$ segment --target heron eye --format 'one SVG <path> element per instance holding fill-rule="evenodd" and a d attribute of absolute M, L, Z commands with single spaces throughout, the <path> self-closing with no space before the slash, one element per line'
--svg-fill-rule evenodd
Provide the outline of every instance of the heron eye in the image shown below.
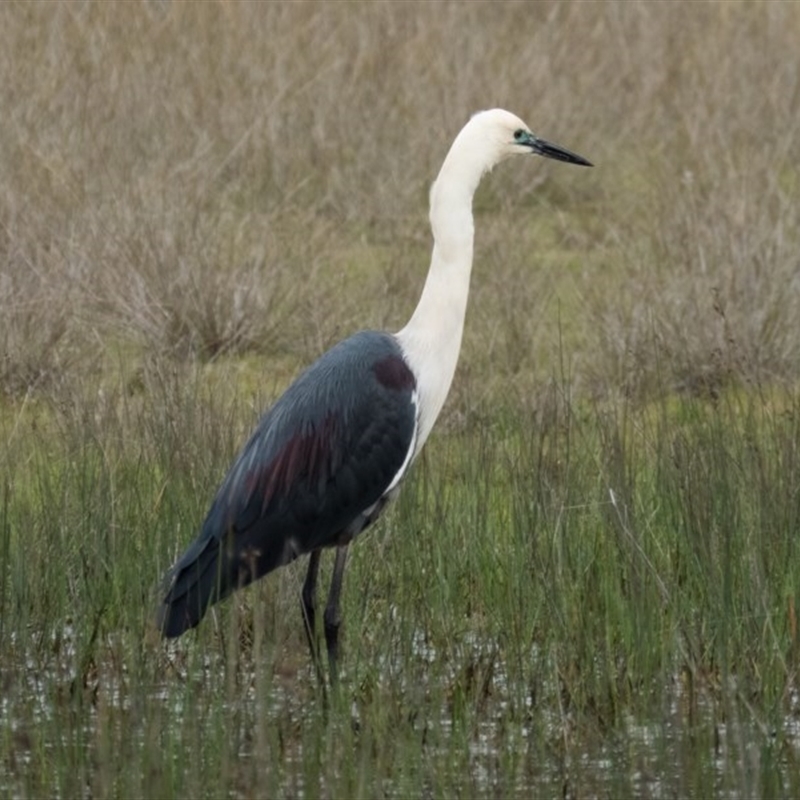
<path fill-rule="evenodd" d="M 522 141 L 525 137 L 526 132 L 522 129 L 519 129 L 514 132 L 514 138 L 516 142 Z"/>

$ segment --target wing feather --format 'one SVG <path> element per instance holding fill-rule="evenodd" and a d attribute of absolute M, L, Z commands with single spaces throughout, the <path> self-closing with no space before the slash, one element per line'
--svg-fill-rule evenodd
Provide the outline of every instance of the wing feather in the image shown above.
<path fill-rule="evenodd" d="M 199 535 L 173 569 L 159 624 L 165 635 L 178 635 L 199 622 L 208 605 L 305 552 L 333 545 L 369 524 L 382 506 L 381 499 L 394 488 L 410 464 L 417 421 L 414 377 L 392 335 L 365 331 L 337 345 L 305 371 L 264 416 L 228 472 L 215 497 Z"/>

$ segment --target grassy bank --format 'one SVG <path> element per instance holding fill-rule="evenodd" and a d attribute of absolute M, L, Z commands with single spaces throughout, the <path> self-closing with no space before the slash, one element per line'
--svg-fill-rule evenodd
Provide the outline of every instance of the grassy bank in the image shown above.
<path fill-rule="evenodd" d="M 148 384 L 139 405 L 92 406 L 18 419 L 2 457 L 10 467 L 2 502 L 4 735 L 3 782 L 12 795 L 373 795 L 530 794 L 606 795 L 740 793 L 792 796 L 798 789 L 796 672 L 800 437 L 798 398 L 787 394 L 679 400 L 653 407 L 589 408 L 569 401 L 569 384 L 552 384 L 534 412 L 476 424 L 438 438 L 385 523 L 354 546 L 344 600 L 346 653 L 342 689 L 325 716 L 306 653 L 298 600 L 303 567 L 290 567 L 220 608 L 198 632 L 166 648 L 150 629 L 156 582 L 178 545 L 195 530 L 218 475 L 229 459 L 234 431 L 251 413 L 222 405 L 188 380 L 171 396 Z"/>
<path fill-rule="evenodd" d="M 0 795 L 49 796 L 798 796 L 797 598 L 800 446 L 798 230 L 799 6 L 787 3 L 646 3 L 244 4 L 4 4 L 0 10 L 0 566 Z M 400 327 L 415 304 L 429 260 L 426 191 L 455 132 L 473 110 L 498 104 L 518 112 L 537 132 L 594 160 L 591 172 L 535 160 L 490 175 L 476 199 L 476 262 L 462 358 L 451 397 L 424 456 L 386 520 L 354 545 L 345 584 L 343 685 L 325 712 L 306 653 L 299 608 L 303 564 L 287 568 L 220 607 L 197 632 L 166 647 L 151 628 L 159 578 L 199 525 L 222 474 L 260 412 L 308 361 L 357 327 Z"/>

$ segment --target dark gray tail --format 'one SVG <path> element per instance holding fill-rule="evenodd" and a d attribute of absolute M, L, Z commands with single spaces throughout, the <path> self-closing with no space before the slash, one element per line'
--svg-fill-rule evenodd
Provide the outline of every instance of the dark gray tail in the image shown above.
<path fill-rule="evenodd" d="M 167 592 L 164 600 L 157 612 L 156 623 L 163 636 L 170 638 L 178 637 L 199 623 L 210 606 L 227 596 L 233 590 L 220 567 L 220 546 L 217 540 L 211 539 L 204 542 L 199 541 L 190 547 L 173 568 L 166 580 Z"/>
<path fill-rule="evenodd" d="M 243 535 L 232 531 L 220 541 L 220 537 L 204 531 L 173 567 L 166 579 L 165 598 L 157 613 L 156 623 L 163 636 L 170 638 L 178 637 L 199 623 L 210 606 L 226 598 L 235 590 L 243 587 L 274 569 L 295 559 L 300 553 L 286 537 L 276 536 L 269 538 L 260 536 L 258 531 Z"/>

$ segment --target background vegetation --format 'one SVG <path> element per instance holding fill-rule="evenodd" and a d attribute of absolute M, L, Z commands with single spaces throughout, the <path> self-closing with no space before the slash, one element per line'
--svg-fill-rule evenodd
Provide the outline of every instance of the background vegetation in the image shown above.
<path fill-rule="evenodd" d="M 4 3 L 0 8 L 0 683 L 0 792 L 10 796 L 451 796 L 798 795 L 798 745 L 797 533 L 800 521 L 799 264 L 800 198 L 800 6 L 794 3 L 627 3 Z M 358 327 L 400 328 L 416 302 L 428 263 L 427 190 L 455 133 L 473 110 L 509 107 L 541 134 L 595 161 L 591 172 L 537 160 L 493 172 L 476 198 L 476 264 L 461 363 L 451 397 L 422 462 L 387 520 L 355 546 L 345 586 L 345 671 L 342 690 L 324 710 L 304 648 L 298 598 L 303 566 L 284 570 L 224 606 L 193 635 L 165 647 L 150 629 L 158 579 L 201 522 L 214 488 L 257 415 L 304 364 Z"/>

